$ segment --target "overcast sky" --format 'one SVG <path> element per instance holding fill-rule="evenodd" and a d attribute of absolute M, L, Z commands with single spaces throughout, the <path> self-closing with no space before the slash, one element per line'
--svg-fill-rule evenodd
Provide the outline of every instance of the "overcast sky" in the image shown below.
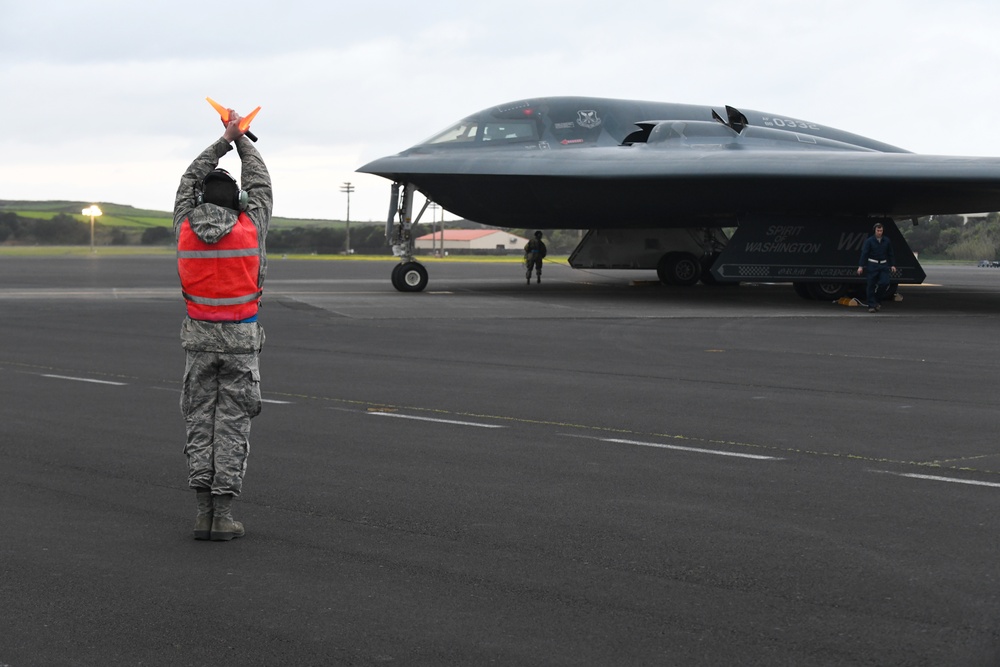
<path fill-rule="evenodd" d="M 270 1 L 0 0 L 0 199 L 61 199 L 118 203 L 169 211 L 180 175 L 195 156 L 221 134 L 222 127 L 206 95 L 245 114 L 257 105 L 263 107 L 252 126 L 275 185 L 275 216 L 342 219 L 347 211 L 341 183 L 352 181 L 351 219 L 384 221 L 388 207 L 390 182 L 353 171 L 372 159 L 399 152 L 473 112 L 505 102 L 537 96 L 577 95 L 742 107 L 799 118 L 864 135 L 920 153 L 1000 156 L 1000 136 L 994 115 L 1000 108 L 1000 3 L 995 0 L 830 0 L 823 2 L 699 0 L 628 3 L 585 0 L 480 2 Z M 235 152 L 221 166 L 239 172 Z"/>

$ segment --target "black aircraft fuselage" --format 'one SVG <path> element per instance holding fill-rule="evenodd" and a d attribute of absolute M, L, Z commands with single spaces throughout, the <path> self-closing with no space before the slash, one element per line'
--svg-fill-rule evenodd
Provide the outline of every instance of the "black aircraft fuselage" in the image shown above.
<path fill-rule="evenodd" d="M 458 216 L 494 226 L 560 228 L 689 226 L 694 218 L 710 219 L 748 215 L 873 215 L 908 217 L 936 214 L 1000 210 L 1000 160 L 983 158 L 928 158 L 884 143 L 806 121 L 758 111 L 729 109 L 725 119 L 714 107 L 579 97 L 532 99 L 491 108 L 465 118 L 434 137 L 395 156 L 375 160 L 359 169 L 394 181 L 413 183 L 424 195 Z"/>
<path fill-rule="evenodd" d="M 426 141 L 395 155 L 370 162 L 357 171 L 383 176 L 395 183 L 387 235 L 406 263 L 412 263 L 413 249 L 410 210 L 414 191 L 465 219 L 502 228 L 592 229 L 592 244 L 617 244 L 615 253 L 577 250 L 571 258 L 573 267 L 656 268 L 664 282 L 691 285 L 691 270 L 675 271 L 679 255 L 689 265 L 710 266 L 716 278 L 731 280 L 746 276 L 777 280 L 790 276 L 799 282 L 828 280 L 832 274 L 847 282 L 857 238 L 874 222 L 952 213 L 1000 211 L 1000 158 L 921 156 L 881 142 L 800 119 L 744 109 L 584 97 L 553 97 L 524 100 L 490 108 L 462 119 Z M 655 231 L 683 229 L 706 239 L 695 247 L 677 248 L 678 239 Z M 900 282 L 921 282 L 924 274 L 914 258 L 894 277 Z M 740 247 L 739 262 L 719 255 L 726 244 Z M 425 274 L 407 277 L 417 291 L 427 282 Z M 773 229 L 797 229 L 795 244 Z M 602 230 L 630 230 L 630 234 L 597 238 Z M 906 246 L 894 223 L 888 225 L 891 238 Z M 737 228 L 731 243 L 720 231 Z"/>

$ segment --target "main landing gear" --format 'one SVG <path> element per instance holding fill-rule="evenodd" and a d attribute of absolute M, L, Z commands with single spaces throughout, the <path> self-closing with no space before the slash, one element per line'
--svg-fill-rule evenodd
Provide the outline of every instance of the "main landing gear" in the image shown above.
<path fill-rule="evenodd" d="M 419 292 L 425 289 L 428 283 L 428 273 L 425 267 L 414 259 L 414 237 L 413 230 L 429 204 L 429 199 L 420 211 L 416 220 L 412 220 L 413 197 L 416 187 L 412 184 L 393 183 L 389 214 L 386 226 L 387 243 L 392 247 L 394 255 L 400 257 L 400 263 L 393 268 L 391 276 L 392 285 L 401 292 Z"/>
<path fill-rule="evenodd" d="M 658 261 L 656 269 L 658 277 L 663 284 L 683 286 L 693 286 L 702 278 L 703 269 L 701 261 L 694 254 L 687 252 L 668 252 Z"/>

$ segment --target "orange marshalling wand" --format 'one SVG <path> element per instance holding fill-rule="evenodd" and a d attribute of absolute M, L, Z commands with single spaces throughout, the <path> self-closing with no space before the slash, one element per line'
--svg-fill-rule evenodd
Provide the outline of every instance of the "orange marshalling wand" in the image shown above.
<path fill-rule="evenodd" d="M 244 132 L 248 132 L 249 126 L 251 122 L 260 110 L 261 109 L 260 105 L 251 112 L 240 120 L 239 125 L 240 130 Z"/>
<path fill-rule="evenodd" d="M 259 106 L 249 114 L 241 119 L 239 123 L 239 128 L 247 137 L 256 143 L 257 137 L 249 129 L 250 124 L 255 116 L 260 111 L 261 107 Z M 215 109 L 219 114 L 224 124 L 229 122 L 229 113 L 228 109 L 209 97 L 205 98 Z"/>

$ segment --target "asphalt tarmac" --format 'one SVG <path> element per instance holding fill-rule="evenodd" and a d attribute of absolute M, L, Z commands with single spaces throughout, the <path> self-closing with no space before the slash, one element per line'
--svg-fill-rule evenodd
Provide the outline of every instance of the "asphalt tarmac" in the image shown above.
<path fill-rule="evenodd" d="M 651 272 L 582 272 L 547 263 L 542 284 L 525 285 L 518 264 L 428 263 L 431 284 L 420 294 L 400 294 L 389 285 L 390 262 L 294 261 L 272 256 L 261 319 L 268 335 L 261 361 L 265 410 L 254 422 L 245 491 L 234 507 L 249 534 L 228 544 L 193 541 L 194 493 L 187 489 L 178 388 L 185 358 L 177 340 L 183 308 L 171 257 L 109 257 L 0 258 L 0 665 L 962 665 L 1000 665 L 1000 468 L 997 331 L 1000 320 L 1000 269 L 928 266 L 928 285 L 907 287 L 880 312 L 801 299 L 786 285 L 674 288 L 655 285 Z"/>

